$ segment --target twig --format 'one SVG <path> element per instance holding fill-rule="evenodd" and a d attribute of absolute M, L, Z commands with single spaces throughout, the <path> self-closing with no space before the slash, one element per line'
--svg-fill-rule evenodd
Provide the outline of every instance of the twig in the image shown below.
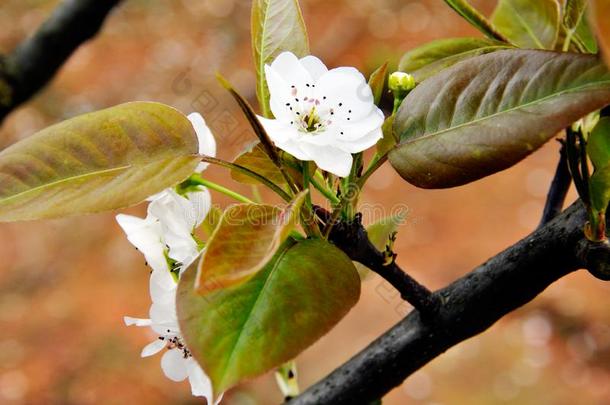
<path fill-rule="evenodd" d="M 484 331 L 505 315 L 532 300 L 554 282 L 562 277 L 583 267 L 588 268 L 596 277 L 600 271 L 606 277 L 610 276 L 610 248 L 608 244 L 593 244 L 585 239 L 582 230 L 582 225 L 586 219 L 586 209 L 580 200 L 548 224 L 479 267 L 433 295 L 443 302 L 432 319 L 424 319 L 419 311 L 413 311 L 399 323 L 342 366 L 289 403 L 293 405 L 316 404 L 366 404 L 381 397 L 400 384 L 411 374 L 448 349 L 467 339 Z"/>
<path fill-rule="evenodd" d="M 361 222 L 361 215 L 357 214 L 353 222 L 348 223 L 341 221 L 335 222 L 328 239 L 341 249 L 353 260 L 363 264 L 386 280 L 400 293 L 402 298 L 412 305 L 426 317 L 431 316 L 437 309 L 439 301 L 427 288 L 419 283 L 400 268 L 393 260 L 390 264 L 386 264 L 386 258 L 383 253 L 376 249 L 369 239 L 365 229 Z M 315 207 L 318 216 L 326 220 L 333 220 L 332 215 L 320 207 Z"/>
<path fill-rule="evenodd" d="M 110 11 L 122 0 L 64 0 L 55 10 L 51 16 L 43 23 L 35 34 L 23 42 L 10 54 L 3 58 L 0 68 L 0 92 L 3 96 L 0 100 L 0 122 L 15 108 L 26 101 L 46 85 L 75 50 L 82 44 L 96 35 Z"/>
<path fill-rule="evenodd" d="M 560 158 L 556 170 L 555 175 L 550 186 L 545 205 L 541 221 L 539 226 L 541 227 L 545 225 L 558 215 L 560 214 L 563 208 L 568 191 L 572 182 L 568 162 L 566 147 L 565 143 L 561 141 Z"/>

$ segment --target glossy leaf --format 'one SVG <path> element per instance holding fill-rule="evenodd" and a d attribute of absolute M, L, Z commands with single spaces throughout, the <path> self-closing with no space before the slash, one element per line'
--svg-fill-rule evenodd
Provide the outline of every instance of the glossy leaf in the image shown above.
<path fill-rule="evenodd" d="M 140 202 L 152 195 L 185 179 L 194 171 L 199 161 L 197 137 L 188 119 L 175 109 L 158 103 L 134 102 L 87 114 L 51 126 L 0 152 L 0 221 L 10 221 L 52 218 L 111 210 L 126 207 Z"/>
<path fill-rule="evenodd" d="M 559 33 L 561 11 L 560 6 L 557 0 L 500 0 L 492 16 L 492 22 L 496 28 L 516 45 L 522 48 L 541 49 L 554 49 Z"/>
<path fill-rule="evenodd" d="M 215 392 L 222 392 L 242 381 L 262 374 L 294 358 L 335 326 L 357 302 L 360 292 L 360 280 L 350 259 L 334 246 L 323 240 L 307 240 L 296 243 L 289 239 L 262 270 L 247 282 L 203 296 L 197 295 L 193 290 L 196 268 L 192 267 L 185 272 L 179 284 L 177 303 L 180 328 L 193 355 L 210 377 Z"/>
<path fill-rule="evenodd" d="M 466 59 L 483 54 L 492 52 L 503 49 L 508 49 L 508 45 L 493 40 L 474 38 L 453 38 L 447 39 L 436 40 L 414 49 L 404 54 L 399 64 L 399 70 L 413 75 L 417 83 L 418 83 L 459 62 Z"/>
<path fill-rule="evenodd" d="M 425 81 L 407 96 L 395 118 L 394 131 L 400 139 L 399 145 L 389 153 L 390 162 L 402 177 L 416 186 L 427 188 L 446 188 L 468 183 L 512 166 L 540 147 L 559 131 L 585 115 L 610 103 L 610 72 L 595 56 L 530 50 L 505 50 L 469 59 L 458 64 Z"/>
<path fill-rule="evenodd" d="M 391 235 L 398 231 L 399 226 L 403 224 L 406 214 L 405 212 L 401 212 L 394 215 L 392 215 L 370 225 L 366 228 L 368 237 L 377 250 L 384 251 Z M 359 263 L 354 262 L 360 276 L 364 280 L 369 275 L 371 270 Z"/>
<path fill-rule="evenodd" d="M 299 5 L 298 0 L 254 0 L 252 4 L 252 44 L 257 77 L 257 94 L 263 116 L 271 118 L 271 112 L 269 108 L 269 93 L 265 76 L 264 66 L 271 63 L 279 54 L 285 51 L 289 51 L 300 57 L 306 56 L 309 52 L 309 46 L 307 32 Z"/>
<path fill-rule="evenodd" d="M 233 163 L 246 168 L 266 178 L 275 184 L 281 185 L 286 183 L 285 179 L 277 166 L 272 161 L 266 153 L 260 143 L 259 141 L 250 146 L 247 150 L 238 156 Z M 232 179 L 243 184 L 260 184 L 258 181 L 249 176 L 232 169 L 231 174 Z"/>
<path fill-rule="evenodd" d="M 283 209 L 275 206 L 256 204 L 239 204 L 229 207 L 223 214 L 203 253 L 201 270 L 197 277 L 196 289 L 202 295 L 246 281 L 264 267 L 297 224 L 306 193 L 304 191 Z"/>
<path fill-rule="evenodd" d="M 444 0 L 447 4 L 472 25 L 488 37 L 495 40 L 504 41 L 507 39 L 487 20 L 488 19 L 477 10 L 466 0 Z"/>
<path fill-rule="evenodd" d="M 392 115 L 387 117 L 382 127 L 383 137 L 378 141 L 376 145 L 377 153 L 379 156 L 383 156 L 387 154 L 391 149 L 395 147 L 397 142 L 395 135 L 393 131 L 393 124 L 394 116 Z"/>
<path fill-rule="evenodd" d="M 586 14 L 581 20 L 579 25 L 577 26 L 576 31 L 573 38 L 573 42 L 577 44 L 578 49 L 579 49 L 584 53 L 588 53 L 597 54 L 599 50 L 598 44 L 595 35 L 592 30 L 592 29 Z"/>
<path fill-rule="evenodd" d="M 369 79 L 368 83 L 372 90 L 374 97 L 374 103 L 379 106 L 383 95 L 383 93 L 386 88 L 387 81 L 388 75 L 388 63 L 386 62 L 372 73 Z"/>
<path fill-rule="evenodd" d="M 596 211 L 605 211 L 610 201 L 610 117 L 604 117 L 598 123 L 588 139 L 587 152 L 595 169 L 595 171 L 590 180 L 590 190 L 591 200 L 593 207 Z"/>
<path fill-rule="evenodd" d="M 595 26 L 600 49 L 606 61 L 606 63 L 610 65 L 610 0 L 591 0 L 592 16 L 592 20 Z"/>

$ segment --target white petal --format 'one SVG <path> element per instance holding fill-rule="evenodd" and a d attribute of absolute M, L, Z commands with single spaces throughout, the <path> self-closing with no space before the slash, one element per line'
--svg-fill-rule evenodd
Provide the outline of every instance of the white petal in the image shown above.
<path fill-rule="evenodd" d="M 335 113 L 332 119 L 336 122 L 339 121 L 348 123 L 357 121 L 369 115 L 375 106 L 372 91 L 363 75 L 354 68 L 343 67 L 330 70 L 319 79 L 316 85 L 316 98 L 322 100 L 325 96 L 324 107 L 333 108 Z"/>
<path fill-rule="evenodd" d="M 140 326 L 138 327 L 150 326 L 152 322 L 151 319 L 146 319 L 129 317 L 125 316 L 123 319 L 126 326 Z"/>
<path fill-rule="evenodd" d="M 305 143 L 298 140 L 290 140 L 285 142 L 277 144 L 278 147 L 286 152 L 287 152 L 295 157 L 300 160 L 309 161 L 314 160 L 314 156 L 312 156 L 306 152 L 306 150 L 301 146 Z"/>
<path fill-rule="evenodd" d="M 155 218 L 149 217 L 144 219 L 122 214 L 116 216 L 117 222 L 125 232 L 128 239 L 145 257 L 149 266 L 155 270 L 160 270 L 168 268 L 164 253 L 165 246 L 162 239 L 162 233 L 161 226 Z"/>
<path fill-rule="evenodd" d="M 210 210 L 212 205 L 211 196 L 209 190 L 202 186 L 198 188 L 198 191 L 188 192 L 186 195 L 189 202 L 191 206 L 190 211 L 194 225 L 194 227 L 198 227 L 204 220 L 208 214 Z"/>
<path fill-rule="evenodd" d="M 303 66 L 308 72 L 314 81 L 316 81 L 328 71 L 328 69 L 320 59 L 314 56 L 309 55 L 301 59 L 300 61 Z"/>
<path fill-rule="evenodd" d="M 166 377 L 173 381 L 178 382 L 185 380 L 188 376 L 187 371 L 187 364 L 182 352 L 178 350 L 174 349 L 172 350 L 168 350 L 162 357 L 161 362 L 161 366 L 164 373 Z"/>
<path fill-rule="evenodd" d="M 346 152 L 353 153 L 358 153 L 367 149 L 377 144 L 377 143 L 383 136 L 382 130 L 380 128 L 358 139 L 350 141 L 340 142 L 335 143 L 335 146 Z"/>
<path fill-rule="evenodd" d="M 195 112 L 188 115 L 188 118 L 191 122 L 195 130 L 199 144 L 199 154 L 215 157 L 216 155 L 217 148 L 215 139 L 211 131 L 207 125 L 203 117 L 198 113 Z M 203 171 L 210 164 L 206 163 L 200 163 L 195 171 L 199 172 Z"/>
<path fill-rule="evenodd" d="M 277 56 L 270 66 L 270 69 L 277 73 L 279 77 L 283 79 L 288 85 L 304 85 L 307 83 L 311 84 L 315 81 L 308 71 L 298 58 L 292 52 L 284 52 Z"/>
<path fill-rule="evenodd" d="M 280 143 L 285 142 L 298 136 L 298 132 L 295 128 L 290 125 L 279 119 L 268 119 L 262 116 L 258 116 L 259 121 L 264 128 L 267 133 L 272 141 L 277 144 Z"/>
<path fill-rule="evenodd" d="M 312 158 L 320 169 L 321 169 L 334 174 L 340 177 L 347 177 L 350 172 L 353 160 L 352 155 L 349 153 L 334 147 L 310 145 L 304 144 L 300 147 L 305 150 Z"/>
<path fill-rule="evenodd" d="M 375 107 L 369 115 L 353 123 L 349 123 L 345 122 L 337 123 L 336 127 L 344 134 L 337 138 L 341 141 L 349 141 L 358 139 L 367 136 L 371 133 L 382 128 L 385 118 L 382 111 L 378 108 Z"/>
<path fill-rule="evenodd" d="M 149 281 L 149 289 L 152 302 L 157 303 L 161 305 L 171 303 L 175 298 L 177 286 L 173 276 L 167 271 L 160 272 L 158 271 L 153 271 Z"/>
<path fill-rule="evenodd" d="M 160 339 L 157 339 L 144 347 L 141 353 L 141 357 L 148 357 L 153 355 L 157 353 L 167 346 L 165 341 Z"/>
<path fill-rule="evenodd" d="M 192 358 L 187 359 L 187 370 L 190 386 L 191 384 L 191 391 L 193 396 L 198 396 L 205 397 L 210 405 L 213 403 L 213 391 L 211 382 L 209 378 L 195 360 L 191 357 Z"/>

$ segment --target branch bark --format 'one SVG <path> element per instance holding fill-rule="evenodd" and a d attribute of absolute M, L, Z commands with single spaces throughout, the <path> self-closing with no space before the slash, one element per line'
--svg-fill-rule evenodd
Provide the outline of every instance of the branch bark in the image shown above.
<path fill-rule="evenodd" d="M 560 158 L 547 197 L 541 221 L 539 226 L 544 226 L 554 218 L 561 213 L 572 181 L 572 179 L 569 168 L 566 146 L 565 141 L 561 141 Z"/>
<path fill-rule="evenodd" d="M 108 14 L 122 0 L 64 0 L 41 26 L 36 33 L 21 43 L 10 55 L 0 58 L 0 122 L 15 108 L 26 101 L 46 85 L 70 56 L 78 47 L 97 34 Z"/>
<path fill-rule="evenodd" d="M 408 376 L 451 347 L 486 330 L 505 315 L 532 300 L 554 282 L 564 276 L 581 268 L 586 268 L 597 277 L 604 279 L 610 274 L 610 247 L 606 244 L 594 244 L 584 238 L 582 227 L 586 220 L 585 210 L 580 200 L 546 225 L 445 288 L 433 294 L 442 302 L 434 314 L 425 318 L 416 310 L 354 357 L 325 378 L 291 401 L 290 405 L 317 404 L 366 404 L 378 399 L 403 382 Z"/>

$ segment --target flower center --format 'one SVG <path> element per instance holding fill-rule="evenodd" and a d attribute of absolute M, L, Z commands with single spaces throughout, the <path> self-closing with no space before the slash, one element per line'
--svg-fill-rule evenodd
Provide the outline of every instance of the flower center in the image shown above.
<path fill-rule="evenodd" d="M 159 339 L 166 342 L 166 348 L 169 350 L 177 349 L 182 352 L 183 357 L 186 359 L 192 356 L 189 349 L 185 345 L 180 336 L 160 336 Z M 168 333 L 170 332 L 168 329 Z"/>

